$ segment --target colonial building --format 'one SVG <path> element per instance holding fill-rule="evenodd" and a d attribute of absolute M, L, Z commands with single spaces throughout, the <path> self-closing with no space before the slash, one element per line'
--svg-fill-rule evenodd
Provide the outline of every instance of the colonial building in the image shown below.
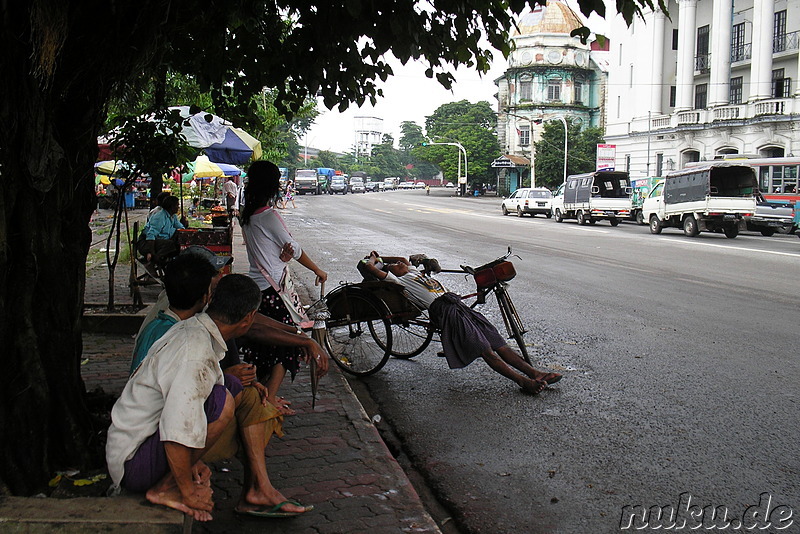
<path fill-rule="evenodd" d="M 672 0 L 668 2 L 669 19 L 662 13 L 649 13 L 627 29 L 620 17 L 613 21 L 609 32 L 616 39 L 611 48 L 606 141 L 616 145 L 616 168 L 630 171 L 633 176 L 660 176 L 669 170 L 682 168 L 687 162 L 712 159 L 725 154 L 749 154 L 767 157 L 800 154 L 800 132 L 793 126 L 800 108 L 800 87 L 798 83 L 798 31 L 788 31 L 800 27 L 800 0 L 732 0 Z"/>
<path fill-rule="evenodd" d="M 498 87 L 498 142 L 506 157 L 497 161 L 498 183 L 501 192 L 509 192 L 535 181 L 530 179 L 530 162 L 535 156 L 532 143 L 539 141 L 543 122 L 565 119 L 587 126 L 604 126 L 605 84 L 604 53 L 599 46 L 581 43 L 579 38 L 570 36 L 571 31 L 585 24 L 569 6 L 559 0 L 549 0 L 545 6 L 538 6 L 522 17 L 512 35 L 515 47 L 509 58 L 509 69 L 494 82 Z M 553 150 L 563 150 L 563 144 Z"/>

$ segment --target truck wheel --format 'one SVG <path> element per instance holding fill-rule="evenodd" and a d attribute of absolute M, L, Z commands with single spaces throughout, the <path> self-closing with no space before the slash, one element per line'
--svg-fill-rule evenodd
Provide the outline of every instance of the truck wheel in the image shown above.
<path fill-rule="evenodd" d="M 652 214 L 650 218 L 649 224 L 651 233 L 654 234 L 660 234 L 662 230 L 662 226 L 656 214 Z"/>
<path fill-rule="evenodd" d="M 761 235 L 766 237 L 770 237 L 774 235 L 776 233 L 776 229 L 772 228 L 765 228 L 760 230 Z"/>
<path fill-rule="evenodd" d="M 579 210 L 576 215 L 577 221 L 579 225 L 584 225 L 588 222 L 584 216 L 584 212 L 581 210 Z"/>
<path fill-rule="evenodd" d="M 611 218 L 609 221 L 611 226 L 614 227 L 618 226 L 620 224 L 620 220 L 615 218 Z"/>
<path fill-rule="evenodd" d="M 544 215 L 546 215 L 546 218 L 550 219 L 552 216 L 552 212 L 548 212 Z"/>
<path fill-rule="evenodd" d="M 696 237 L 699 233 L 697 222 L 694 216 L 688 215 L 684 220 L 683 228 L 686 236 L 691 237 Z"/>
<path fill-rule="evenodd" d="M 591 225 L 595 225 L 597 223 L 597 219 L 596 219 L 589 217 L 588 222 Z"/>
<path fill-rule="evenodd" d="M 738 225 L 729 225 L 724 227 L 723 231 L 726 237 L 730 239 L 732 239 L 738 236 L 739 230 Z"/>
<path fill-rule="evenodd" d="M 517 216 L 521 218 L 523 217 L 524 213 L 521 207 L 518 206 L 516 212 Z"/>
<path fill-rule="evenodd" d="M 563 222 L 563 216 L 560 209 L 557 208 L 555 211 L 555 216 L 554 214 L 555 220 L 558 224 L 559 223 Z"/>
<path fill-rule="evenodd" d="M 636 220 L 637 224 L 641 225 L 645 225 L 646 224 L 644 218 L 643 213 L 642 211 L 638 211 L 636 215 Z"/>

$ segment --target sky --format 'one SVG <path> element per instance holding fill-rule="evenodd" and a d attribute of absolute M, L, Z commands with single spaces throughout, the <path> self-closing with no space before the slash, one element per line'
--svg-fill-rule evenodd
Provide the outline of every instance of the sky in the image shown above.
<path fill-rule="evenodd" d="M 300 143 L 309 147 L 343 153 L 351 151 L 354 141 L 355 116 L 377 117 L 383 119 L 383 133 L 392 135 L 396 147 L 400 137 L 400 124 L 405 121 L 415 122 L 424 129 L 425 117 L 431 115 L 442 104 L 466 99 L 470 102 L 488 101 L 492 108 L 496 110 L 497 102 L 494 96 L 498 90 L 493 81 L 505 73 L 507 62 L 500 52 L 493 50 L 494 58 L 490 71 L 481 77 L 474 69 L 462 68 L 454 71 L 456 80 L 451 90 L 446 90 L 434 79 L 429 79 L 424 74 L 426 67 L 422 62 L 409 62 L 404 66 L 392 57 L 388 59 L 395 74 L 379 85 L 385 94 L 374 107 L 367 105 L 360 108 L 352 105 L 343 113 L 325 108 L 322 99 L 318 100 L 318 109 L 321 113 L 305 137 L 300 139 Z M 594 31 L 602 32 L 606 22 L 593 15 L 588 26 Z M 577 1 L 568 0 L 568 4 L 578 13 Z M 610 14 L 615 12 L 612 4 L 606 11 Z"/>

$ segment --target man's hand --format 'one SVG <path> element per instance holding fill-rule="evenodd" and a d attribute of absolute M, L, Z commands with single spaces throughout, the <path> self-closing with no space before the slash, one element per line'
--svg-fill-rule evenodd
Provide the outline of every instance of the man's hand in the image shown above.
<path fill-rule="evenodd" d="M 262 405 L 266 408 L 268 401 L 268 389 L 264 385 L 257 381 L 254 381 L 252 385 L 256 388 L 260 396 Z"/>
<path fill-rule="evenodd" d="M 325 283 L 327 279 L 327 273 L 320 269 L 316 269 L 318 270 L 314 271 L 316 275 L 315 281 L 315 285 L 320 285 L 321 283 Z"/>
<path fill-rule="evenodd" d="M 308 338 L 308 343 L 303 346 L 304 356 L 303 354 L 303 359 L 307 364 L 312 358 L 316 361 L 317 367 L 317 376 L 321 377 L 328 373 L 329 365 L 329 358 L 327 353 L 315 340 Z"/>
<path fill-rule="evenodd" d="M 189 228 L 189 224 L 187 219 L 184 215 L 183 217 L 181 217 L 179 221 L 184 227 L 185 228 Z"/>
<path fill-rule="evenodd" d="M 252 364 L 242 363 L 226 368 L 224 372 L 233 376 L 234 376 L 240 380 L 243 386 L 249 386 L 257 383 L 256 370 L 256 366 Z"/>

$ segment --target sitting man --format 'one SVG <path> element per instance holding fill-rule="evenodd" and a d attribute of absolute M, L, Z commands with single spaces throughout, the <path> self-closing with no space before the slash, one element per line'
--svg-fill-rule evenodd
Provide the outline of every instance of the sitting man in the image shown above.
<path fill-rule="evenodd" d="M 179 207 L 179 199 L 174 196 L 168 196 L 162 201 L 160 210 L 154 209 L 152 215 L 148 216 L 147 222 L 137 243 L 138 252 L 144 257 L 147 263 L 154 262 L 161 266 L 178 253 L 178 248 L 176 230 L 185 228 L 188 224 L 186 220 L 178 220 L 177 215 Z"/>
<path fill-rule="evenodd" d="M 460 296 L 447 292 L 440 282 L 424 273 L 416 270 L 405 257 L 381 257 L 374 250 L 362 264 L 365 271 L 378 279 L 402 285 L 408 298 L 421 308 L 429 310 L 431 320 L 440 326 L 444 354 L 450 368 L 464 368 L 480 356 L 495 371 L 518 384 L 524 392 L 535 395 L 541 392 L 546 386 L 557 382 L 563 377 L 556 373 L 545 373 L 534 368 L 513 350 L 495 328 L 483 315 L 462 303 Z"/>
<path fill-rule="evenodd" d="M 263 401 L 256 389 L 243 387 L 237 378 L 223 374 L 219 364 L 226 354 L 226 342 L 247 332 L 252 325 L 260 300 L 260 291 L 251 279 L 243 275 L 231 275 L 219 281 L 207 311 L 179 321 L 155 342 L 133 374 L 112 410 L 112 424 L 109 430 L 106 452 L 114 492 L 121 487 L 134 492 L 145 492 L 148 501 L 174 508 L 202 521 L 210 521 L 213 507 L 210 484 L 210 471 L 201 460 L 212 461 L 235 454 L 237 446 L 235 438 L 237 426 L 246 453 L 245 482 L 237 511 L 249 515 L 283 517 L 301 514 L 313 509 L 287 499 L 271 485 L 266 470 L 264 448 L 280 420 L 276 410 Z M 188 256 L 177 263 L 176 269 L 185 263 L 208 261 L 197 257 Z"/>

